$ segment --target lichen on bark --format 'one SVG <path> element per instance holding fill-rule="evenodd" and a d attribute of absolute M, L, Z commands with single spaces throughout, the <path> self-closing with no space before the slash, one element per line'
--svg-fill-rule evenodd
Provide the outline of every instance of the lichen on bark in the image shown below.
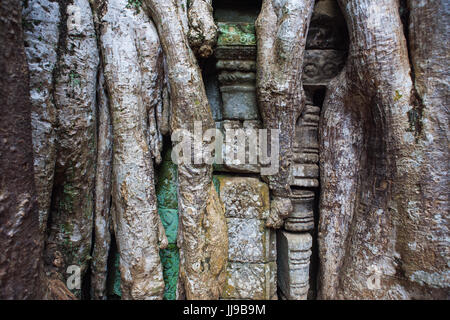
<path fill-rule="evenodd" d="M 448 6 L 439 1 L 422 1 L 420 5 L 411 0 L 410 22 L 410 38 L 413 44 L 411 52 L 416 73 L 413 77 L 408 54 L 408 47 L 399 13 L 398 1 L 342 0 L 340 4 L 346 18 L 351 41 L 348 61 L 341 75 L 334 80 L 325 100 L 320 133 L 321 194 L 319 230 L 319 243 L 321 263 L 319 277 L 321 298 L 334 299 L 399 299 L 445 297 L 448 284 L 448 252 L 441 248 L 449 243 L 442 234 L 446 228 L 439 213 L 448 207 L 448 200 L 443 194 L 448 185 L 448 178 L 440 177 L 436 172 L 442 172 L 440 157 L 448 157 L 448 151 L 440 147 L 449 139 L 438 118 L 449 119 L 442 102 L 442 92 L 448 89 L 439 82 L 433 82 L 437 74 L 449 80 L 446 70 L 435 71 L 444 56 L 439 40 L 431 45 L 417 23 L 429 26 L 448 12 Z M 424 103 L 425 113 L 429 116 L 428 109 L 437 117 L 428 118 L 421 132 L 411 132 L 411 110 L 417 109 L 417 103 Z M 414 87 L 420 92 L 428 91 L 434 99 L 418 101 Z M 438 39 L 442 33 L 429 32 Z M 428 76 L 427 85 L 423 86 L 424 75 Z M 413 45 L 419 38 L 422 46 Z M 422 52 L 428 53 L 425 64 Z"/>
<path fill-rule="evenodd" d="M 206 163 L 196 164 L 188 161 L 178 164 L 178 192 L 179 228 L 177 244 L 180 249 L 180 268 L 178 286 L 178 298 L 185 297 L 189 299 L 215 299 L 219 297 L 222 279 L 221 274 L 225 269 L 219 265 L 213 266 L 209 264 L 209 255 L 217 245 L 216 252 L 222 252 L 226 244 L 226 238 L 225 225 L 220 224 L 205 226 L 205 222 L 211 219 L 217 219 L 221 214 L 214 205 L 208 206 L 208 201 L 215 201 L 212 185 L 212 166 Z M 179 129 L 184 129 L 193 133 L 195 120 L 202 124 L 203 131 L 214 127 L 211 111 L 206 95 L 201 72 L 190 46 L 183 24 L 185 18 L 178 8 L 176 1 L 146 0 L 150 14 L 157 27 L 166 59 L 170 89 L 171 113 L 171 133 Z M 220 237 L 221 241 L 207 240 L 211 230 L 216 230 L 214 236 Z"/>
<path fill-rule="evenodd" d="M 55 90 L 57 149 L 52 206 L 49 220 L 50 226 L 46 245 L 47 271 L 51 272 L 55 271 L 58 278 L 65 281 L 68 276 L 66 272 L 67 267 L 74 265 L 80 267 L 83 278 L 89 265 L 93 224 L 96 148 L 96 94 L 97 72 L 99 60 L 92 13 L 88 0 L 74 0 L 73 4 L 61 7 L 68 16 L 75 11 L 80 19 L 75 19 L 61 22 L 67 27 L 60 36 L 57 67 L 55 74 Z M 76 296 L 81 297 L 81 287 L 73 289 Z"/>
<path fill-rule="evenodd" d="M 153 159 L 160 161 L 161 140 L 155 118 L 157 105 L 162 103 L 161 92 L 163 77 L 162 54 L 156 29 L 143 10 L 136 11 L 126 7 L 126 0 L 110 0 L 98 6 L 105 80 L 110 100 L 113 135 L 112 214 L 115 234 L 120 255 L 120 266 L 122 299 L 161 299 L 164 291 L 164 284 L 159 249 L 167 247 L 167 239 L 157 211 L 154 168 Z"/>

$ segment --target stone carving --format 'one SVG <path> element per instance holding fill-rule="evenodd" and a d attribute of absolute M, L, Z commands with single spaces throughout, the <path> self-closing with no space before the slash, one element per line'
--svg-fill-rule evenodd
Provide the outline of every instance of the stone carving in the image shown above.
<path fill-rule="evenodd" d="M 284 228 L 289 231 L 296 232 L 303 232 L 315 229 L 314 228 L 314 201 L 315 197 L 314 192 L 306 190 L 298 190 L 294 189 L 291 199 L 293 206 L 293 210 L 286 220 L 285 223 Z"/>
<path fill-rule="evenodd" d="M 312 243 L 311 233 L 314 229 L 315 189 L 319 187 L 319 157 L 318 130 L 322 97 L 329 83 L 344 66 L 346 57 L 346 25 L 336 2 L 331 0 L 317 0 L 309 29 L 304 57 L 302 81 L 305 91 L 306 105 L 297 122 L 289 184 L 293 186 L 291 199 L 293 210 L 284 222 L 284 230 L 279 230 L 277 245 L 272 232 L 264 226 L 270 209 L 268 188 L 257 189 L 261 183 L 257 179 L 217 176 L 215 179 L 221 199 L 224 203 L 228 228 L 229 247 L 226 285 L 221 297 L 225 299 L 266 299 L 274 297 L 277 284 L 275 256 L 278 249 L 278 286 L 282 299 L 306 299 L 309 288 L 309 267 Z M 206 81 L 207 94 L 212 106 L 217 128 L 225 133 L 227 129 L 242 129 L 248 134 L 246 130 L 262 128 L 256 100 L 256 42 L 254 22 L 258 13 L 243 4 L 237 11 L 235 3 L 218 2 L 215 12 L 218 29 L 218 40 L 214 55 L 216 59 L 215 69 L 218 73 L 208 74 Z M 255 163 L 250 163 L 248 140 L 246 142 L 244 163 L 233 163 L 225 156 L 239 152 L 239 145 L 226 145 L 221 148 L 223 163 L 214 165 L 214 171 L 259 174 L 262 169 L 257 159 Z M 257 202 L 263 200 L 263 189 L 267 189 L 267 209 L 261 209 Z"/>
<path fill-rule="evenodd" d="M 265 227 L 265 222 L 269 214 L 270 209 L 269 190 L 267 185 L 255 178 L 241 177 L 215 176 L 215 183 L 219 191 L 219 196 L 225 207 L 225 216 L 227 221 L 229 245 L 228 256 L 227 277 L 226 282 L 221 298 L 226 299 L 271 299 L 276 298 L 276 238 L 275 231 Z"/>
<path fill-rule="evenodd" d="M 277 258 L 278 276 L 278 287 L 279 287 L 282 299 L 291 300 L 306 300 L 309 288 L 309 270 L 312 241 L 312 236 L 308 233 L 293 233 L 282 230 L 277 231 L 277 248 L 278 254 Z"/>
<path fill-rule="evenodd" d="M 223 294 L 222 295 L 222 299 L 241 299 L 260 300 L 277 299 L 276 292 L 276 269 L 277 267 L 276 262 L 271 262 L 263 264 L 254 264 L 229 262 L 227 270 L 227 278 Z"/>
<path fill-rule="evenodd" d="M 344 66 L 346 55 L 346 51 L 330 50 L 306 50 L 305 53 L 303 69 L 302 80 L 305 86 L 310 84 L 319 85 L 327 85 L 331 79 L 335 77 Z"/>
<path fill-rule="evenodd" d="M 296 132 L 296 138 L 294 142 L 294 163 L 317 163 L 319 155 L 318 144 L 318 129 L 320 113 L 320 108 L 315 106 L 306 105 L 304 110 L 297 123 Z"/>
<path fill-rule="evenodd" d="M 316 5 L 309 29 L 304 60 L 302 78 L 305 91 L 306 105 L 296 124 L 296 135 L 293 147 L 293 162 L 291 166 L 290 184 L 292 186 L 309 189 L 294 189 L 291 198 L 293 210 L 285 221 L 283 230 L 278 232 L 277 248 L 278 276 L 278 286 L 282 299 L 307 299 L 309 287 L 309 267 L 312 243 L 312 237 L 308 232 L 314 231 L 314 211 L 315 197 L 314 188 L 319 188 L 319 154 L 318 133 L 321 99 L 331 79 L 336 77 L 345 64 L 346 55 L 345 40 L 346 35 L 345 25 L 336 2 L 327 0 L 318 0 Z"/>
<path fill-rule="evenodd" d="M 240 163 L 233 162 L 230 156 L 233 157 L 239 155 L 239 147 L 237 143 L 229 145 L 224 144 L 222 147 L 222 164 L 215 164 L 214 167 L 216 171 L 224 171 L 248 173 L 260 173 L 260 166 L 257 157 L 252 160 L 249 154 L 250 145 L 256 151 L 258 146 L 254 144 L 254 141 L 249 141 L 248 137 L 259 134 L 257 130 L 262 127 L 260 120 L 247 120 L 243 121 L 237 120 L 225 120 L 221 122 L 216 122 L 216 128 L 220 130 L 224 136 L 224 142 L 226 142 L 226 136 L 227 130 L 234 129 L 232 130 L 242 129 L 245 134 L 246 139 L 245 144 L 245 159 Z"/>
<path fill-rule="evenodd" d="M 319 175 L 319 171 L 318 162 L 319 158 L 318 149 L 318 129 L 320 112 L 320 108 L 315 106 L 306 105 L 304 110 L 297 123 L 296 130 L 296 139 L 294 142 L 294 162 L 292 166 L 291 177 L 291 185 L 302 187 L 318 187 L 319 183 L 318 179 Z"/>
<path fill-rule="evenodd" d="M 327 49 L 346 50 L 347 38 L 348 36 L 345 21 L 340 11 L 337 1 L 333 0 L 318 0 L 316 3 L 309 27 L 306 46 L 307 49 Z"/>
<path fill-rule="evenodd" d="M 234 45 L 256 45 L 255 25 L 252 23 L 241 22 L 237 23 L 232 23 L 218 22 L 217 24 L 219 29 L 218 44 L 219 46 Z"/>
<path fill-rule="evenodd" d="M 258 119 L 258 111 L 256 101 L 256 91 L 255 87 L 256 75 L 255 52 L 256 45 L 255 28 L 253 23 L 230 23 L 218 22 L 219 29 L 218 44 L 216 51 L 216 56 L 218 60 L 216 67 L 219 72 L 218 77 L 223 104 L 223 119 L 232 120 L 254 120 Z"/>

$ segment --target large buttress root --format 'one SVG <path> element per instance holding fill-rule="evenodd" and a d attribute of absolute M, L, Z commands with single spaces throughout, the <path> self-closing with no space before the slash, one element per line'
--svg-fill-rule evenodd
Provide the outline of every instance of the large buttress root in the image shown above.
<path fill-rule="evenodd" d="M 293 138 L 295 134 L 295 123 L 303 108 L 304 102 L 301 78 L 303 62 L 303 55 L 306 43 L 306 36 L 314 5 L 314 0 L 288 0 L 282 1 L 264 0 L 261 11 L 256 22 L 256 30 L 258 42 L 257 61 L 258 68 L 257 73 L 257 95 L 259 107 L 265 128 L 279 130 L 279 141 L 280 161 L 278 173 L 267 177 L 269 181 L 269 186 L 273 193 L 274 197 L 270 218 L 266 221 L 268 226 L 278 228 L 282 225 L 282 218 L 287 217 L 292 208 L 289 197 L 291 193 L 289 182 L 290 168 L 292 157 Z"/>
<path fill-rule="evenodd" d="M 190 46 L 195 53 L 202 58 L 206 58 L 213 53 L 213 47 L 215 46 L 217 39 L 217 27 L 214 22 L 213 15 L 212 0 L 192 0 L 189 4 L 188 15 L 189 27 L 188 38 Z"/>
<path fill-rule="evenodd" d="M 40 299 L 42 286 L 40 279 L 42 268 L 42 235 L 39 231 L 38 212 L 38 205 L 35 194 L 33 166 L 33 157 L 30 92 L 27 63 L 23 44 L 21 6 L 19 0 L 8 0 L 0 2 L 0 98 L 2 106 L 0 121 L 0 251 L 0 299 Z"/>
<path fill-rule="evenodd" d="M 219 210 L 220 206 L 211 206 L 207 207 L 208 201 L 218 201 L 214 194 L 215 190 L 211 181 L 212 169 L 211 165 L 205 163 L 195 164 L 185 162 L 178 164 L 178 192 L 179 214 L 180 218 L 177 243 L 180 248 L 180 265 L 178 298 L 185 297 L 189 299 L 217 299 L 223 284 L 225 264 L 224 260 L 211 259 L 210 252 L 227 255 L 226 224 L 207 225 L 206 221 L 218 219 L 224 214 Z M 202 125 L 203 130 L 215 127 L 205 91 L 201 74 L 194 55 L 189 46 L 187 37 L 184 32 L 182 13 L 177 8 L 176 1 L 158 0 L 146 0 L 151 15 L 156 24 L 166 58 L 170 88 L 171 110 L 171 130 L 184 129 L 192 133 L 194 132 L 194 122 L 199 121 Z M 214 236 L 219 238 L 218 242 L 208 238 L 209 231 L 217 228 Z"/>
<path fill-rule="evenodd" d="M 409 1 L 409 45 L 416 97 L 413 109 L 409 111 L 408 120 L 411 129 L 417 130 L 416 148 L 401 165 L 397 194 L 399 195 L 401 219 L 398 221 L 400 237 L 398 247 L 402 257 L 402 267 L 413 291 L 412 281 L 416 288 L 412 298 L 434 298 L 438 297 L 448 299 L 448 292 L 450 285 L 450 267 L 448 263 L 450 256 L 449 230 L 450 224 L 448 189 L 450 185 L 449 166 L 450 151 L 449 147 L 450 123 L 450 113 L 448 105 L 450 88 L 450 76 L 448 42 L 450 10 L 450 2 L 443 0 Z M 413 209 L 418 204 L 419 211 Z"/>
<path fill-rule="evenodd" d="M 93 299 L 106 299 L 107 263 L 111 240 L 110 227 L 111 220 L 110 211 L 112 165 L 112 143 L 113 143 L 111 118 L 108 99 L 105 90 L 104 76 L 101 69 L 98 77 L 97 90 L 98 131 L 97 146 L 97 162 L 95 192 L 94 243 L 92 261 L 91 290 Z"/>
<path fill-rule="evenodd" d="M 428 190 L 443 195 L 448 178 L 434 179 L 424 173 L 428 167 L 430 172 L 439 172 L 439 164 L 435 156 L 448 157 L 442 149 L 448 139 L 443 129 L 421 127 L 421 106 L 413 88 L 408 57 L 408 50 L 399 14 L 398 1 L 392 0 L 341 0 L 340 4 L 347 21 L 351 41 L 348 62 L 343 72 L 333 83 L 325 100 L 320 134 L 321 180 L 321 190 L 319 236 L 320 259 L 319 284 L 319 297 L 324 298 L 401 299 L 443 294 L 444 288 L 449 286 L 445 263 L 449 253 L 443 250 L 445 223 L 438 223 L 436 213 L 448 210 L 448 199 L 432 202 L 422 195 Z M 448 120 L 448 114 L 442 104 L 434 104 L 435 111 Z M 441 15 L 435 6 L 429 13 L 436 17 Z M 430 142 L 439 138 L 439 146 Z M 434 163 L 425 154 L 433 154 Z M 433 56 L 443 57 L 436 52 L 429 52 Z"/>
<path fill-rule="evenodd" d="M 55 173 L 55 184 L 50 222 L 51 224 L 46 248 L 47 266 L 48 271 L 53 270 L 64 280 L 68 277 L 67 268 L 72 265 L 79 267 L 82 279 L 86 271 L 90 260 L 93 220 L 96 148 L 96 94 L 97 72 L 99 59 L 92 14 L 90 6 L 87 0 L 74 0 L 73 4 L 68 5 L 62 8 L 70 18 L 64 24 L 67 28 L 60 40 L 59 55 L 55 83 L 55 102 L 57 110 L 57 155 Z M 81 295 L 80 286 L 74 286 L 74 292 L 79 298 Z"/>
<path fill-rule="evenodd" d="M 114 147 L 113 160 L 112 206 L 114 229 L 120 257 L 121 287 L 123 299 L 162 299 L 164 286 L 159 250 L 168 244 L 157 210 L 154 170 L 152 157 L 158 158 L 160 144 L 155 139 L 160 135 L 156 132 L 155 117 L 155 109 L 160 100 L 162 81 L 162 55 L 157 33 L 155 28 L 142 9 L 127 7 L 127 0 L 109 0 L 98 7 L 101 33 L 101 40 L 105 78 L 110 100 Z"/>
<path fill-rule="evenodd" d="M 25 51 L 27 55 L 28 65 L 30 73 L 30 93 L 32 105 L 32 119 L 35 177 L 36 190 L 39 207 L 39 222 L 41 233 L 44 234 L 47 226 L 47 219 L 50 207 L 56 156 L 56 135 L 55 131 L 56 117 L 55 106 L 53 100 L 53 73 L 57 60 L 57 51 L 59 35 L 58 27 L 60 19 L 60 10 L 58 2 L 43 0 L 32 0 L 25 4 L 23 10 Z"/>

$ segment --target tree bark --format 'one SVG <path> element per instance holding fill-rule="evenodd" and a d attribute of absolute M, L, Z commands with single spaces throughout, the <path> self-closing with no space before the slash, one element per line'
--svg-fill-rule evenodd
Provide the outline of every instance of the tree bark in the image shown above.
<path fill-rule="evenodd" d="M 94 244 L 92 258 L 91 290 L 93 299 L 105 300 L 107 298 L 106 293 L 106 283 L 108 270 L 107 265 L 111 239 L 111 218 L 110 211 L 112 164 L 113 142 L 111 118 L 108 99 L 105 90 L 105 83 L 102 68 L 99 73 L 97 88 L 98 135 L 97 136 L 97 162 L 95 186 L 95 195 Z"/>
<path fill-rule="evenodd" d="M 429 142 L 439 137 L 441 144 L 447 138 L 442 129 L 430 128 L 424 129 L 421 110 L 424 106 L 416 96 L 411 75 L 407 44 L 399 14 L 399 3 L 394 0 L 375 1 L 371 0 L 340 0 L 340 4 L 346 19 L 351 40 L 348 61 L 341 75 L 334 80 L 325 99 L 320 133 L 321 189 L 319 235 L 319 245 L 321 262 L 319 276 L 319 297 L 326 299 L 398 299 L 435 297 L 443 295 L 448 283 L 444 262 L 449 254 L 441 248 L 446 227 L 436 221 L 442 218 L 435 215 L 444 207 L 448 208 L 448 199 L 427 204 L 423 189 L 439 191 L 441 195 L 448 186 L 447 178 L 434 180 L 420 172 L 429 167 L 435 173 L 440 165 L 424 157 L 428 152 L 448 157 L 440 144 L 435 150 Z M 438 113 L 448 120 L 448 114 L 441 103 Z M 439 10 L 432 10 L 434 15 L 440 15 Z"/>
<path fill-rule="evenodd" d="M 413 1 L 408 1 L 409 15 L 409 48 L 414 86 L 414 105 L 408 116 L 409 125 L 417 131 L 414 151 L 409 154 L 408 167 L 398 184 L 399 210 L 402 214 L 398 222 L 400 236 L 397 247 L 402 257 L 402 268 L 406 277 L 409 281 L 407 285 L 412 299 L 449 298 L 450 277 L 449 258 L 449 236 L 450 216 L 445 213 L 449 211 L 449 201 L 448 192 L 450 184 L 449 175 L 449 111 L 448 106 L 449 96 L 450 70 L 448 64 L 448 43 L 450 8 L 448 1 Z M 412 127 L 413 117 L 417 119 L 416 124 Z"/>
<path fill-rule="evenodd" d="M 212 54 L 217 40 L 217 28 L 214 22 L 213 15 L 212 0 L 192 0 L 189 4 L 188 14 L 189 28 L 188 37 L 190 46 L 195 53 L 202 58 L 206 58 Z"/>
<path fill-rule="evenodd" d="M 0 95 L 2 106 L 2 113 L 0 119 L 0 170 L 1 174 L 0 185 L 0 299 L 37 299 L 42 297 L 41 279 L 43 244 L 42 235 L 39 231 L 38 204 L 36 199 L 33 166 L 33 152 L 31 118 L 31 108 L 28 67 L 25 55 L 22 31 L 22 23 L 21 6 L 19 0 L 7 0 L 0 3 Z"/>
<path fill-rule="evenodd" d="M 59 47 L 59 53 L 55 82 L 55 102 L 57 110 L 57 149 L 52 208 L 50 219 L 51 224 L 46 245 L 47 272 L 56 272 L 54 276 L 65 281 L 69 276 L 67 269 L 70 265 L 79 266 L 82 280 L 89 265 L 93 225 L 96 148 L 96 87 L 97 71 L 99 60 L 92 13 L 88 0 L 75 0 L 71 5 L 61 5 L 61 11 L 67 16 L 61 36 Z M 81 286 L 76 286 L 71 290 L 77 297 L 81 298 Z"/>
<path fill-rule="evenodd" d="M 215 190 L 212 186 L 212 166 L 203 162 L 196 164 L 190 161 L 178 164 L 178 192 L 179 226 L 177 243 L 180 249 L 180 264 L 178 297 L 190 299 L 218 299 L 223 281 L 221 275 L 224 271 L 225 265 L 214 266 L 210 264 L 209 252 L 222 252 L 227 244 L 226 240 L 212 241 L 208 247 L 208 226 L 203 223 L 215 215 L 220 215 L 219 211 L 206 209 L 209 198 L 218 199 L 214 196 Z M 190 48 L 183 24 L 184 18 L 175 1 L 159 0 L 145 0 L 151 15 L 157 27 L 167 63 L 171 103 L 171 133 L 179 129 L 184 129 L 193 134 L 195 121 L 201 123 L 203 132 L 208 129 L 215 128 L 209 104 L 206 95 L 200 70 L 194 55 Z M 215 234 L 219 236 L 226 235 L 226 225 L 214 227 L 221 229 Z M 218 244 L 217 250 L 212 250 L 213 242 Z"/>
<path fill-rule="evenodd" d="M 36 191 L 39 207 L 39 221 L 41 233 L 45 234 L 47 226 L 47 220 L 50 208 L 53 185 L 53 181 L 56 157 L 56 111 L 54 101 L 54 81 L 53 72 L 57 62 L 57 52 L 59 37 L 60 9 L 59 3 L 43 0 L 31 0 L 24 4 L 23 13 L 25 50 L 27 57 L 30 74 L 30 93 L 32 105 L 32 120 L 34 155 L 34 164 Z"/>
<path fill-rule="evenodd" d="M 162 61 L 162 52 L 155 27 L 140 7 L 129 7 L 126 0 L 112 0 L 99 3 L 98 9 L 101 26 L 101 39 L 105 78 L 110 100 L 113 129 L 113 168 L 112 203 L 113 221 L 117 244 L 120 255 L 120 266 L 122 299 L 161 299 L 165 290 L 159 253 L 159 249 L 167 246 L 167 239 L 157 211 L 154 170 L 152 158 L 158 158 L 160 144 L 154 140 L 160 135 L 156 132 L 155 117 L 155 110 L 161 101 L 161 89 L 163 76 Z"/>
<path fill-rule="evenodd" d="M 280 161 L 278 173 L 267 178 L 274 197 L 271 207 L 271 213 L 266 226 L 277 228 L 282 227 L 283 221 L 293 209 L 290 199 L 291 192 L 289 180 L 292 157 L 293 140 L 295 133 L 295 124 L 304 107 L 304 101 L 301 77 L 303 64 L 303 55 L 306 43 L 306 38 L 314 4 L 314 0 L 289 0 L 282 2 L 271 0 L 264 0 L 261 11 L 256 22 L 257 46 L 257 94 L 258 104 L 265 128 L 279 130 L 279 141 Z"/>

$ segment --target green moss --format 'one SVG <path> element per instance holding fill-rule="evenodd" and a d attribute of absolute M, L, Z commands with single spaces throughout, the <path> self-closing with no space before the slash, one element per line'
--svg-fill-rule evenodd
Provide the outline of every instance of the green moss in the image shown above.
<path fill-rule="evenodd" d="M 252 46 L 256 45 L 256 36 L 255 27 L 253 23 L 227 23 L 219 22 L 218 25 L 219 30 L 218 41 L 218 45 L 226 46 L 233 45 L 248 46 Z"/>
<path fill-rule="evenodd" d="M 121 291 L 121 283 L 120 264 L 120 254 L 117 252 L 115 256 L 113 271 L 113 272 L 112 293 L 120 297 L 122 296 Z"/>
<path fill-rule="evenodd" d="M 178 224 L 178 209 L 177 186 L 177 166 L 171 160 L 171 147 L 164 152 L 163 162 L 159 168 L 158 181 L 156 189 L 158 204 L 158 211 L 168 239 L 169 244 L 168 248 L 160 251 L 160 256 L 163 269 L 163 274 L 165 285 L 164 299 L 169 300 L 175 300 L 179 268 L 179 252 L 176 243 Z"/>
<path fill-rule="evenodd" d="M 176 242 L 177 233 L 178 225 L 178 212 L 176 209 L 172 209 L 158 208 L 158 212 L 161 219 L 161 221 L 165 229 L 165 231 L 169 244 L 175 244 Z"/>
<path fill-rule="evenodd" d="M 61 211 L 68 212 L 72 212 L 73 210 L 73 206 L 74 200 L 78 193 L 76 189 L 70 184 L 69 183 L 65 183 L 63 187 L 63 191 L 59 202 L 59 208 Z"/>
<path fill-rule="evenodd" d="M 72 70 L 69 72 L 70 84 L 73 87 L 82 85 L 81 84 L 81 78 L 79 74 L 76 71 Z"/>
<path fill-rule="evenodd" d="M 220 182 L 217 175 L 213 175 L 212 181 L 216 190 L 217 193 L 220 197 Z"/>
<path fill-rule="evenodd" d="M 402 97 L 404 95 L 400 94 L 400 93 L 397 89 L 395 92 L 394 100 L 395 102 L 399 101 Z"/>
<path fill-rule="evenodd" d="M 142 1 L 140 0 L 128 0 L 128 2 L 126 6 L 126 8 L 130 9 L 134 9 L 136 14 L 139 14 L 142 6 Z"/>
<path fill-rule="evenodd" d="M 160 256 L 163 268 L 163 275 L 165 284 L 164 299 L 167 300 L 176 300 L 176 291 L 179 269 L 179 252 L 176 244 L 169 244 L 168 248 L 160 251 Z"/>
<path fill-rule="evenodd" d="M 156 191 L 158 203 L 158 208 L 173 209 L 178 209 L 177 188 L 177 167 L 171 160 L 170 155 L 172 149 L 168 149 L 165 154 L 163 162 L 159 168 L 158 177 L 158 182 L 156 187 Z"/>

